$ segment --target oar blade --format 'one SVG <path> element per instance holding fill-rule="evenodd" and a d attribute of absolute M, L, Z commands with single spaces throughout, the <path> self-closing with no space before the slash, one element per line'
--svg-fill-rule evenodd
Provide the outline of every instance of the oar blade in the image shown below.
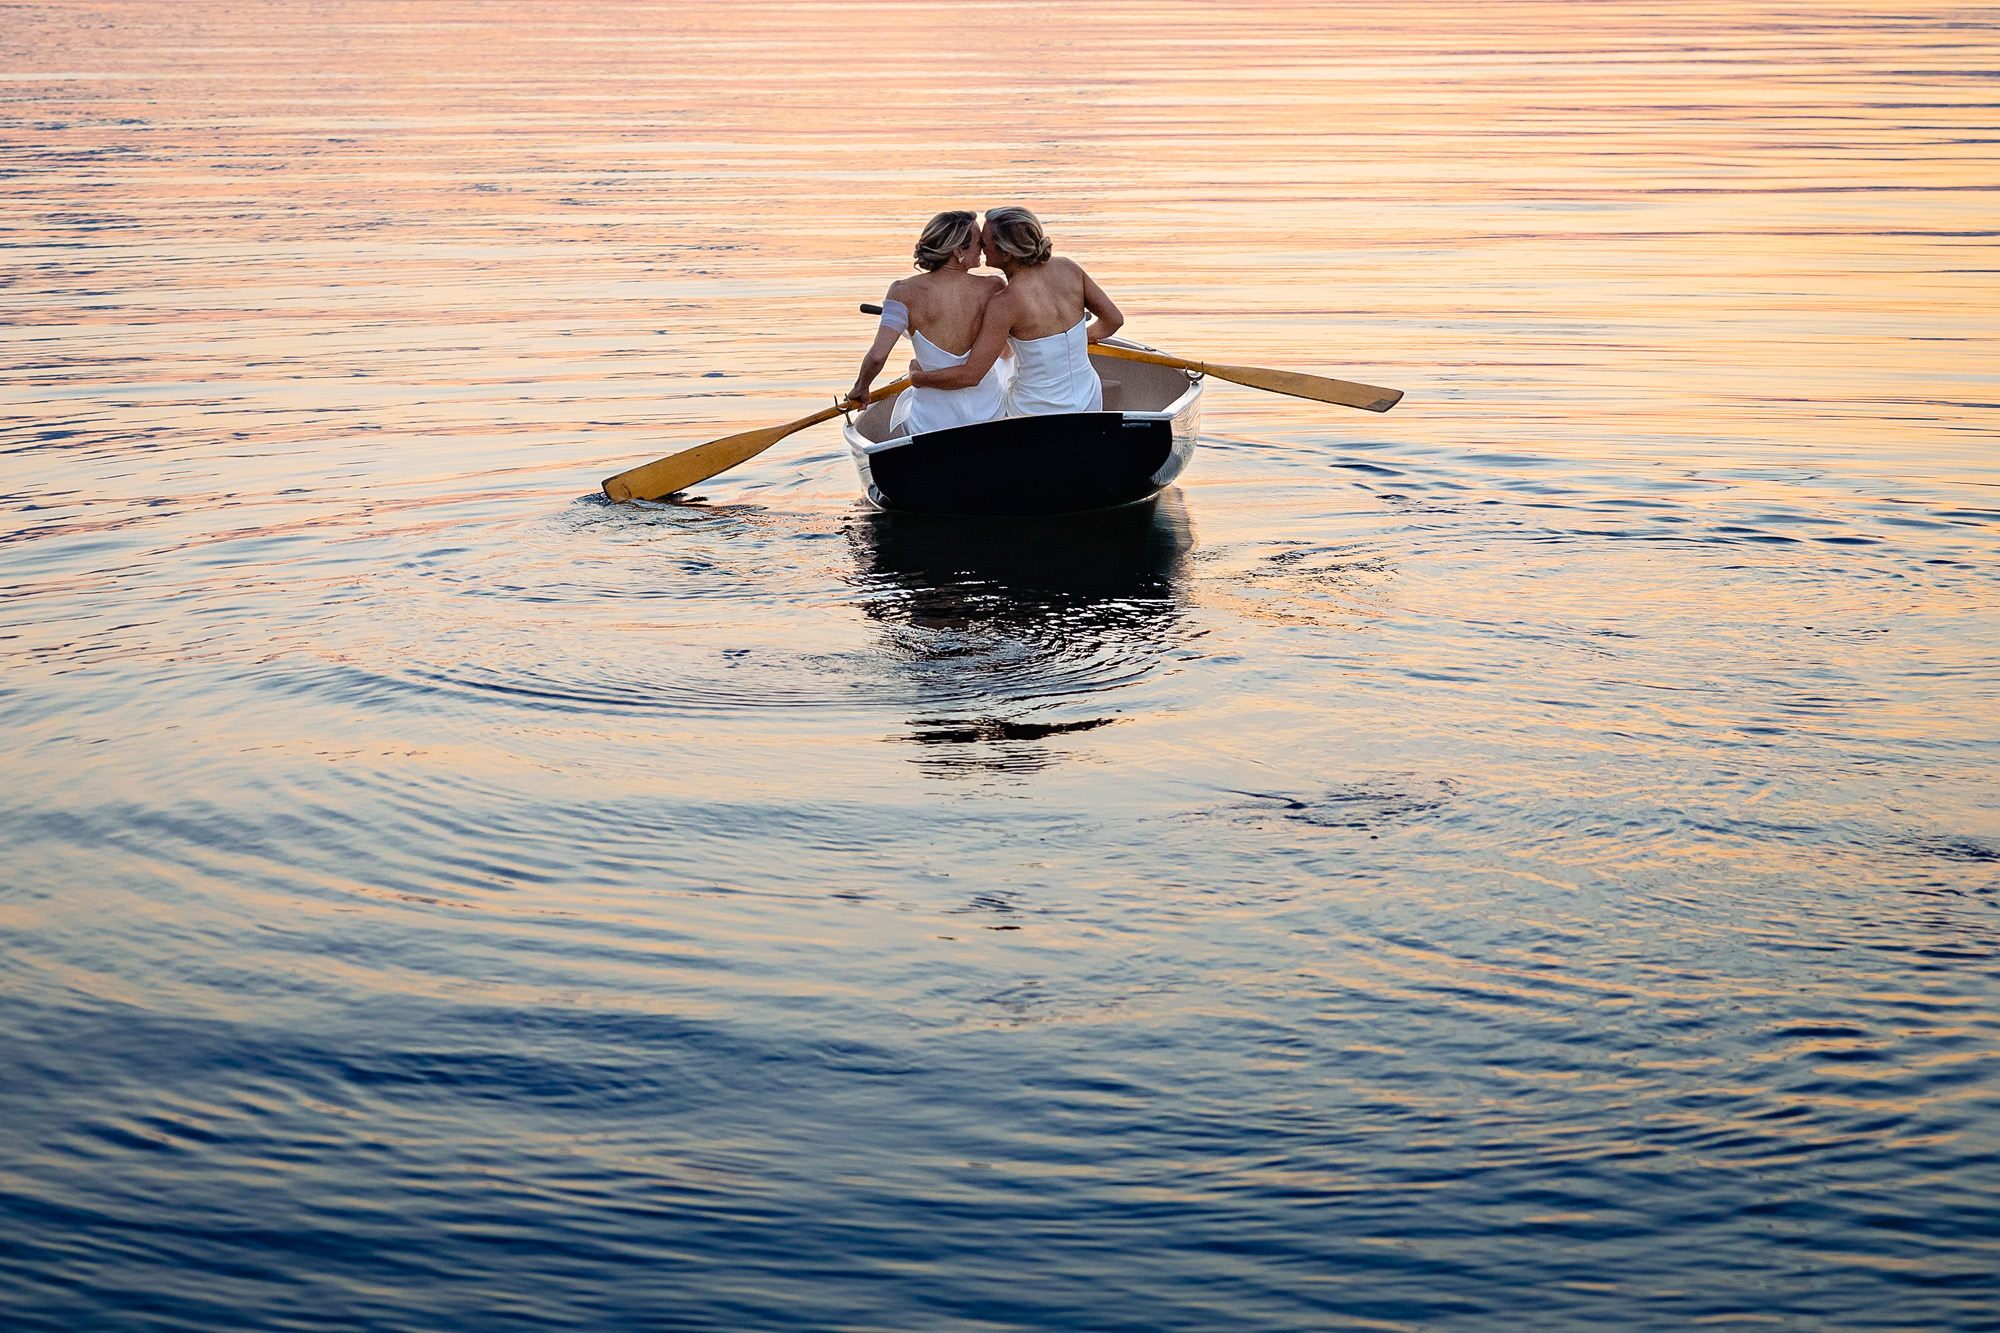
<path fill-rule="evenodd" d="M 1404 397 L 1401 390 L 1270 368 L 1197 362 L 1155 351 L 1108 341 L 1093 344 L 1092 352 L 1118 358 L 1199 371 L 1249 386 L 1274 392 L 1376 412 L 1386 412 Z"/>
<path fill-rule="evenodd" d="M 614 501 L 637 500 L 659 501 L 745 462 L 790 435 L 841 414 L 848 407 L 839 403 L 787 424 L 740 433 L 711 441 L 606 478 L 601 484 L 606 496 Z M 874 404 L 910 388 L 907 376 L 872 392 L 869 401 Z"/>
<path fill-rule="evenodd" d="M 605 479 L 602 484 L 605 495 L 615 501 L 635 500 L 658 501 L 743 463 L 809 423 L 795 423 L 749 431 L 714 440 L 634 468 Z"/>
<path fill-rule="evenodd" d="M 1403 397 L 1403 391 L 1297 372 L 1268 368 L 1205 363 L 1206 373 L 1238 383 L 1288 395 L 1380 413 L 1388 411 Z"/>

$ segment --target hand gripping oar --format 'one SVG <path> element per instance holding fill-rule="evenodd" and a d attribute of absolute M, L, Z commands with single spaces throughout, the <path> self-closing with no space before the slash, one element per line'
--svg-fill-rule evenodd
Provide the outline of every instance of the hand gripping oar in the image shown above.
<path fill-rule="evenodd" d="M 852 404 L 846 400 L 785 425 L 744 432 L 714 440 L 634 468 L 603 480 L 603 492 L 613 501 L 662 499 L 743 463 L 792 434 L 840 414 Z M 895 395 L 909 387 L 907 376 L 871 392 L 870 403 Z"/>
<path fill-rule="evenodd" d="M 1269 391 L 1376 412 L 1386 412 L 1402 399 L 1403 391 L 1285 370 L 1194 361 L 1126 344 L 1110 342 L 1091 343 L 1090 351 L 1114 357 L 1192 371 Z M 880 306 L 865 303 L 860 307 L 863 313 L 881 314 Z"/>

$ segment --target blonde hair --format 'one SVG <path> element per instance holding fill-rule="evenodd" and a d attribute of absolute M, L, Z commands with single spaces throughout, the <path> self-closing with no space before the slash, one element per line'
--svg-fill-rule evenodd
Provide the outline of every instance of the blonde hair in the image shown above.
<path fill-rule="evenodd" d="M 939 270 L 960 250 L 970 243 L 976 234 L 976 214 L 968 210 L 952 210 L 936 214 L 924 228 L 914 248 L 914 259 L 917 267 L 928 272 Z"/>
<path fill-rule="evenodd" d="M 1034 213 L 1022 206 L 1010 205 L 986 210 L 985 216 L 989 238 L 1000 252 L 1023 267 L 1032 267 L 1046 262 L 1054 252 L 1041 224 Z"/>

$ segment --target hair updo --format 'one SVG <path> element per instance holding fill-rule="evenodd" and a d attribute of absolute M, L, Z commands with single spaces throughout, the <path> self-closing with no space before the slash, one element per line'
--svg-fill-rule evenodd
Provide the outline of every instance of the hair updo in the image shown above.
<path fill-rule="evenodd" d="M 970 244 L 977 232 L 976 213 L 966 210 L 953 210 L 936 214 L 924 228 L 914 249 L 914 259 L 917 267 L 927 272 L 939 270 L 958 252 Z"/>
<path fill-rule="evenodd" d="M 1000 253 L 1022 267 L 1034 267 L 1047 261 L 1054 251 L 1038 218 L 1027 208 L 1015 205 L 988 209 L 985 215 L 989 240 Z"/>

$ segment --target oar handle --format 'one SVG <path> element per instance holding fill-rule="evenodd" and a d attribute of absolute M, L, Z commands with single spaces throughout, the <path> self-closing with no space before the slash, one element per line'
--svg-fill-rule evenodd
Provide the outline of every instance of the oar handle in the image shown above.
<path fill-rule="evenodd" d="M 871 303 L 862 303 L 859 308 L 862 313 L 867 314 L 879 315 L 883 313 L 883 307 L 879 305 Z"/>

